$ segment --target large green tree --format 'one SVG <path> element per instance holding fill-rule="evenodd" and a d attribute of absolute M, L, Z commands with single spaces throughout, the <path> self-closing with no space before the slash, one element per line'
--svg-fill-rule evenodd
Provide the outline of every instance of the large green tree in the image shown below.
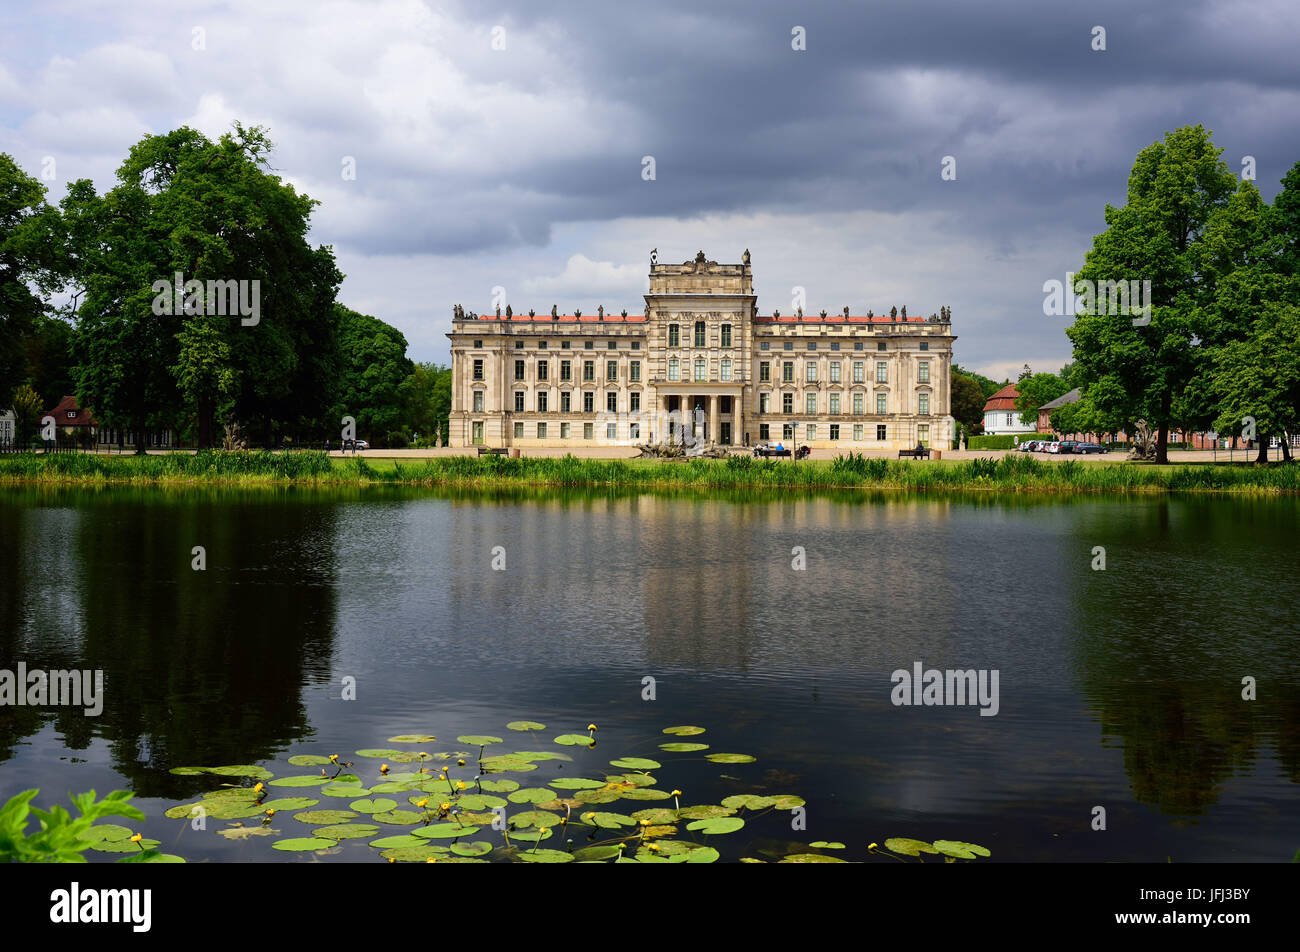
<path fill-rule="evenodd" d="M 1203 126 L 1178 128 L 1139 153 L 1129 177 L 1126 205 L 1105 207 L 1106 231 L 1097 236 L 1076 279 L 1100 287 L 1107 281 L 1151 282 L 1149 323 L 1134 325 L 1135 314 L 1111 313 L 1100 305 L 1091 313 L 1079 313 L 1067 333 L 1073 343 L 1077 373 L 1101 412 L 1110 417 L 1145 420 L 1157 431 L 1157 462 L 1167 462 L 1169 426 L 1189 414 L 1174 403 L 1206 365 L 1199 352 L 1201 324 L 1199 309 L 1214 296 L 1218 277 L 1207 267 L 1206 230 L 1217 210 L 1226 206 L 1238 184 Z"/>
<path fill-rule="evenodd" d="M 338 345 L 343 368 L 338 403 L 333 414 L 335 433 L 343 416 L 351 416 L 356 422 L 356 436 L 373 441 L 383 441 L 389 432 L 411 429 L 405 413 L 410 404 L 409 386 L 405 386 L 415 367 L 406 355 L 407 342 L 401 332 L 377 318 L 359 313 L 340 305 L 335 305 L 334 312 Z"/>
<path fill-rule="evenodd" d="M 1015 402 L 1016 409 L 1020 412 L 1020 423 L 1027 425 L 1038 425 L 1038 409 L 1045 404 L 1065 394 L 1072 388 L 1056 374 L 1048 373 L 1036 373 L 1023 378 L 1017 382 L 1018 397 Z"/>
<path fill-rule="evenodd" d="M 959 371 L 954 367 L 950 376 L 950 414 L 971 433 L 977 433 L 983 428 L 983 407 L 987 399 L 983 392 L 979 383 L 975 378 Z"/>

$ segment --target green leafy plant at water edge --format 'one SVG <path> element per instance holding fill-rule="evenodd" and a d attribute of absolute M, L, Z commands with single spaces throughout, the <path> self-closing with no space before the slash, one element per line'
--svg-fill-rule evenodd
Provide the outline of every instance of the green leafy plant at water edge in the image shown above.
<path fill-rule="evenodd" d="M 116 862 L 184 862 L 180 858 L 161 853 L 154 848 L 159 842 L 149 840 L 125 827 L 113 824 L 96 825 L 96 821 L 109 816 L 118 816 L 138 821 L 145 820 L 144 814 L 128 802 L 134 795 L 127 791 L 115 791 L 98 801 L 95 791 L 69 796 L 80 815 L 75 817 L 66 809 L 56 805 L 48 811 L 32 806 L 31 801 L 40 793 L 39 789 L 30 789 L 14 796 L 0 810 L 0 862 L 37 863 L 86 863 L 86 850 L 126 854 Z M 28 834 L 27 830 L 33 817 L 39 821 L 39 829 Z"/>

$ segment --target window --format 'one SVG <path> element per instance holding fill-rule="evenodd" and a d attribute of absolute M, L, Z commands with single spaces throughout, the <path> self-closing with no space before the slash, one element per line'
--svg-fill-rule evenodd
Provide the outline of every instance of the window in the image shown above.
<path fill-rule="evenodd" d="M 670 324 L 668 328 L 668 346 L 673 347 L 680 346 L 680 329 L 678 324 Z"/>
<path fill-rule="evenodd" d="M 594 433 L 594 423 L 588 422 L 583 424 L 583 438 L 586 440 L 592 440 Z"/>
<path fill-rule="evenodd" d="M 930 395 L 927 393 L 922 393 L 918 395 L 918 411 L 919 415 L 928 416 L 930 412 Z"/>
<path fill-rule="evenodd" d="M 928 351 L 929 342 L 924 341 L 920 343 L 919 347 L 921 351 Z"/>
<path fill-rule="evenodd" d="M 542 350 L 547 349 L 547 341 L 539 341 L 537 345 L 538 349 Z"/>
<path fill-rule="evenodd" d="M 817 395 L 814 393 L 806 394 L 806 413 L 811 414 L 817 414 Z"/>
<path fill-rule="evenodd" d="M 884 424 L 878 424 L 876 427 L 876 439 L 879 441 L 885 441 L 887 438 L 887 426 Z"/>
<path fill-rule="evenodd" d="M 768 413 L 770 408 L 770 394 L 765 392 L 759 395 L 759 411 L 762 415 Z"/>
<path fill-rule="evenodd" d="M 766 423 L 759 424 L 759 441 L 766 441 L 770 440 L 770 425 Z"/>
<path fill-rule="evenodd" d="M 594 350 L 594 341 L 588 340 L 584 342 L 584 350 Z"/>
<path fill-rule="evenodd" d="M 561 348 L 565 350 L 571 349 L 571 342 L 567 340 L 561 342 Z"/>
<path fill-rule="evenodd" d="M 805 430 L 805 438 L 810 441 L 816 440 L 816 424 L 807 424 Z"/>
<path fill-rule="evenodd" d="M 723 324 L 721 327 L 721 347 L 728 347 L 732 346 L 732 325 L 728 324 Z"/>
<path fill-rule="evenodd" d="M 929 426 L 924 424 L 918 426 L 917 430 L 918 436 L 918 441 L 924 448 L 929 448 Z"/>
<path fill-rule="evenodd" d="M 1012 426 L 1012 414 L 1008 412 L 1005 416 L 1006 426 Z"/>
<path fill-rule="evenodd" d="M 719 397 L 719 411 L 723 414 L 730 414 L 732 411 L 732 397 L 724 395 Z"/>
<path fill-rule="evenodd" d="M 517 440 L 523 438 L 524 432 L 524 424 L 521 422 L 514 422 L 514 436 Z"/>
<path fill-rule="evenodd" d="M 853 364 L 853 383 L 864 383 L 864 361 L 855 361 Z"/>
<path fill-rule="evenodd" d="M 514 363 L 514 380 L 525 380 L 525 360 L 516 360 Z"/>
<path fill-rule="evenodd" d="M 537 439 L 545 439 L 547 436 L 547 423 L 543 422 L 540 422 L 536 424 Z"/>
<path fill-rule="evenodd" d="M 629 369 L 629 379 L 633 382 L 639 382 L 641 379 L 641 363 L 638 359 L 630 362 Z"/>
<path fill-rule="evenodd" d="M 548 412 L 548 407 L 549 401 L 547 392 L 543 391 L 537 393 L 536 399 L 538 412 Z"/>
<path fill-rule="evenodd" d="M 516 391 L 514 395 L 515 412 L 524 412 L 524 393 L 521 391 Z"/>
<path fill-rule="evenodd" d="M 829 437 L 831 441 L 838 441 L 840 438 L 840 426 L 837 424 L 831 424 Z"/>
<path fill-rule="evenodd" d="M 617 342 L 612 340 L 607 342 L 607 350 L 616 350 L 617 346 Z"/>
<path fill-rule="evenodd" d="M 887 362 L 881 361 L 876 362 L 876 382 L 881 383 L 887 383 L 888 379 L 888 366 Z"/>
<path fill-rule="evenodd" d="M 473 412 L 484 413 L 484 395 L 483 391 L 475 391 L 473 397 Z"/>
<path fill-rule="evenodd" d="M 472 424 L 472 442 L 477 445 L 484 444 L 484 425 L 482 421 L 474 421 Z"/>
<path fill-rule="evenodd" d="M 840 342 L 831 342 L 830 347 L 831 351 L 840 351 Z"/>
<path fill-rule="evenodd" d="M 759 367 L 760 373 L 759 378 L 760 382 L 770 382 L 770 362 L 766 361 L 761 361 Z"/>
<path fill-rule="evenodd" d="M 473 362 L 473 375 L 472 379 L 477 380 L 484 380 L 483 359 L 475 359 Z"/>
<path fill-rule="evenodd" d="M 618 367 L 617 361 L 611 360 L 606 362 L 607 364 L 607 380 L 612 381 L 617 380 L 618 374 L 617 366 Z"/>
<path fill-rule="evenodd" d="M 641 396 L 640 392 L 631 392 L 629 395 L 629 412 L 639 412 L 641 408 L 640 401 Z"/>
<path fill-rule="evenodd" d="M 567 360 L 562 360 L 560 363 L 560 377 L 561 381 L 567 381 L 572 380 L 571 361 Z"/>
<path fill-rule="evenodd" d="M 678 358 L 674 357 L 669 359 L 668 364 L 668 381 L 678 381 L 680 378 L 680 368 Z"/>
<path fill-rule="evenodd" d="M 694 344 L 697 348 L 706 346 L 706 342 L 705 321 L 697 321 L 694 326 Z"/>
<path fill-rule="evenodd" d="M 723 358 L 720 362 L 720 380 L 729 382 L 732 378 L 732 361 L 727 358 Z"/>
<path fill-rule="evenodd" d="M 707 379 L 706 372 L 706 362 L 704 357 L 696 357 L 694 363 L 694 381 L 703 381 Z"/>
<path fill-rule="evenodd" d="M 853 413 L 859 415 L 864 412 L 864 402 L 862 393 L 853 393 Z"/>
<path fill-rule="evenodd" d="M 929 383 L 930 379 L 930 364 L 929 360 L 919 361 L 918 376 L 918 382 L 923 383 Z"/>
<path fill-rule="evenodd" d="M 817 382 L 817 364 L 813 361 L 808 361 L 806 364 L 806 380 L 809 382 Z"/>
<path fill-rule="evenodd" d="M 783 382 L 793 382 L 794 378 L 794 363 L 786 361 L 788 362 L 783 362 L 783 371 L 782 376 Z"/>
<path fill-rule="evenodd" d="M 606 439 L 609 441 L 615 441 L 617 438 L 617 428 L 615 423 L 607 423 L 606 430 Z"/>
<path fill-rule="evenodd" d="M 782 393 L 782 413 L 789 414 L 793 412 L 793 393 Z"/>
<path fill-rule="evenodd" d="M 583 413 L 590 413 L 594 412 L 594 392 L 588 391 L 583 393 Z"/>
<path fill-rule="evenodd" d="M 560 425 L 560 434 L 561 438 L 566 440 L 571 438 L 571 424 L 567 422 L 562 422 Z"/>
<path fill-rule="evenodd" d="M 549 372 L 549 361 L 540 361 L 537 365 L 537 379 L 540 381 L 548 380 Z"/>
<path fill-rule="evenodd" d="M 864 428 L 862 424 L 855 424 L 853 428 L 853 440 L 860 442 L 864 439 Z"/>
<path fill-rule="evenodd" d="M 482 340 L 474 340 L 473 345 L 474 349 L 480 349 L 484 346 Z"/>
<path fill-rule="evenodd" d="M 607 392 L 607 411 L 614 413 L 617 413 L 617 399 L 618 395 L 616 391 Z"/>
<path fill-rule="evenodd" d="M 811 351 L 815 351 L 817 348 L 816 342 L 809 341 L 807 345 L 807 350 Z"/>
<path fill-rule="evenodd" d="M 631 341 L 631 350 L 635 351 L 639 351 L 640 347 L 640 341 Z"/>
<path fill-rule="evenodd" d="M 515 349 L 524 349 L 524 341 L 520 340 L 514 342 Z"/>
<path fill-rule="evenodd" d="M 794 435 L 794 425 L 789 423 L 784 423 L 782 426 L 782 438 L 785 440 L 793 439 Z"/>
<path fill-rule="evenodd" d="M 785 351 L 789 351 L 793 350 L 793 342 L 789 341 L 783 342 L 783 348 Z"/>
<path fill-rule="evenodd" d="M 837 361 L 830 362 L 830 381 L 833 383 L 839 383 L 841 379 L 841 364 Z"/>
<path fill-rule="evenodd" d="M 770 342 L 766 341 L 762 341 L 760 344 L 760 351 L 770 351 Z"/>
<path fill-rule="evenodd" d="M 571 412 L 571 392 L 567 391 L 562 391 L 560 395 L 560 411 L 563 413 Z"/>
<path fill-rule="evenodd" d="M 886 394 L 882 393 L 876 393 L 876 413 L 881 415 L 886 413 Z"/>
<path fill-rule="evenodd" d="M 877 342 L 877 351 L 884 351 L 887 349 L 887 345 L 885 341 Z"/>
<path fill-rule="evenodd" d="M 640 438 L 640 424 L 635 422 L 629 424 L 629 438 L 634 441 L 639 440 Z"/>
<path fill-rule="evenodd" d="M 839 393 L 831 393 L 829 396 L 829 414 L 840 414 L 841 410 L 840 405 L 841 398 Z"/>
<path fill-rule="evenodd" d="M 858 341 L 854 343 L 854 351 L 860 351 L 864 349 L 864 345 L 862 341 Z"/>
<path fill-rule="evenodd" d="M 590 360 L 583 361 L 583 381 L 590 381 L 594 380 L 594 361 Z"/>

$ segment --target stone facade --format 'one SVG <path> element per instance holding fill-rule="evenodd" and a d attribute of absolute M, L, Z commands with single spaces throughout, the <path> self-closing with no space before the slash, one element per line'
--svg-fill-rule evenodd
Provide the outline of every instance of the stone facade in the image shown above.
<path fill-rule="evenodd" d="M 832 449 L 899 449 L 922 443 L 941 449 L 952 445 L 949 384 L 953 340 L 949 310 L 930 317 L 825 315 L 759 315 L 748 251 L 740 264 L 719 264 L 700 253 L 692 262 L 660 265 L 652 255 L 648 293 L 641 313 L 550 314 L 477 314 L 453 307 L 451 445 L 501 447 L 616 447 L 685 437 L 736 446 L 769 440 Z"/>

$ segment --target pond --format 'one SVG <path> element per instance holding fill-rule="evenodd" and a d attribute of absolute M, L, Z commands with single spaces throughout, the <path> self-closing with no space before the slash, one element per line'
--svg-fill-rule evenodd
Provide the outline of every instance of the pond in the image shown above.
<path fill-rule="evenodd" d="M 524 786 L 626 773 L 608 762 L 627 756 L 656 760 L 662 789 L 681 788 L 685 807 L 744 794 L 799 796 L 801 810 L 769 810 L 729 836 L 703 836 L 728 861 L 807 852 L 810 841 L 841 841 L 845 860 L 892 861 L 865 851 L 893 836 L 981 843 L 995 861 L 1288 861 L 1300 846 L 1300 590 L 1294 555 L 1300 512 L 1294 501 L 1232 497 L 1024 497 L 844 493 L 818 496 L 360 490 L 27 490 L 0 492 L 0 669 L 103 671 L 102 711 L 93 717 L 76 707 L 0 706 L 0 799 L 39 786 L 41 806 L 83 790 L 133 789 L 149 820 L 136 826 L 165 850 L 193 861 L 306 861 L 320 856 L 269 849 L 272 838 L 214 836 L 239 820 L 209 819 L 205 828 L 163 815 L 231 778 L 172 774 L 175 767 L 259 764 L 279 778 L 321 770 L 288 764 L 290 756 L 339 754 L 368 790 L 385 779 L 357 750 L 396 749 L 465 758 L 471 784 L 480 751 L 457 736 L 496 735 L 485 756 L 522 750 L 562 752 L 533 773 L 504 773 Z M 989 675 L 964 703 L 922 704 L 922 685 L 895 687 L 919 668 Z M 327 855 L 336 861 L 383 861 L 365 839 L 345 839 Z M 556 735 L 595 733 L 595 748 L 557 746 Z M 349 808 L 308 788 L 274 792 L 322 800 L 316 810 Z M 312 834 L 284 813 L 273 824 L 283 838 Z M 670 742 L 707 742 L 703 751 L 663 751 Z M 714 763 L 717 752 L 746 753 L 754 762 Z M 540 721 L 545 731 L 510 732 L 507 723 Z M 592 807 L 629 813 L 663 801 Z M 679 724 L 706 728 L 693 737 L 663 734 Z M 405 734 L 437 736 L 423 745 L 388 741 Z M 589 831 L 567 831 L 581 848 Z M 951 678 L 935 694 L 953 699 Z"/>

